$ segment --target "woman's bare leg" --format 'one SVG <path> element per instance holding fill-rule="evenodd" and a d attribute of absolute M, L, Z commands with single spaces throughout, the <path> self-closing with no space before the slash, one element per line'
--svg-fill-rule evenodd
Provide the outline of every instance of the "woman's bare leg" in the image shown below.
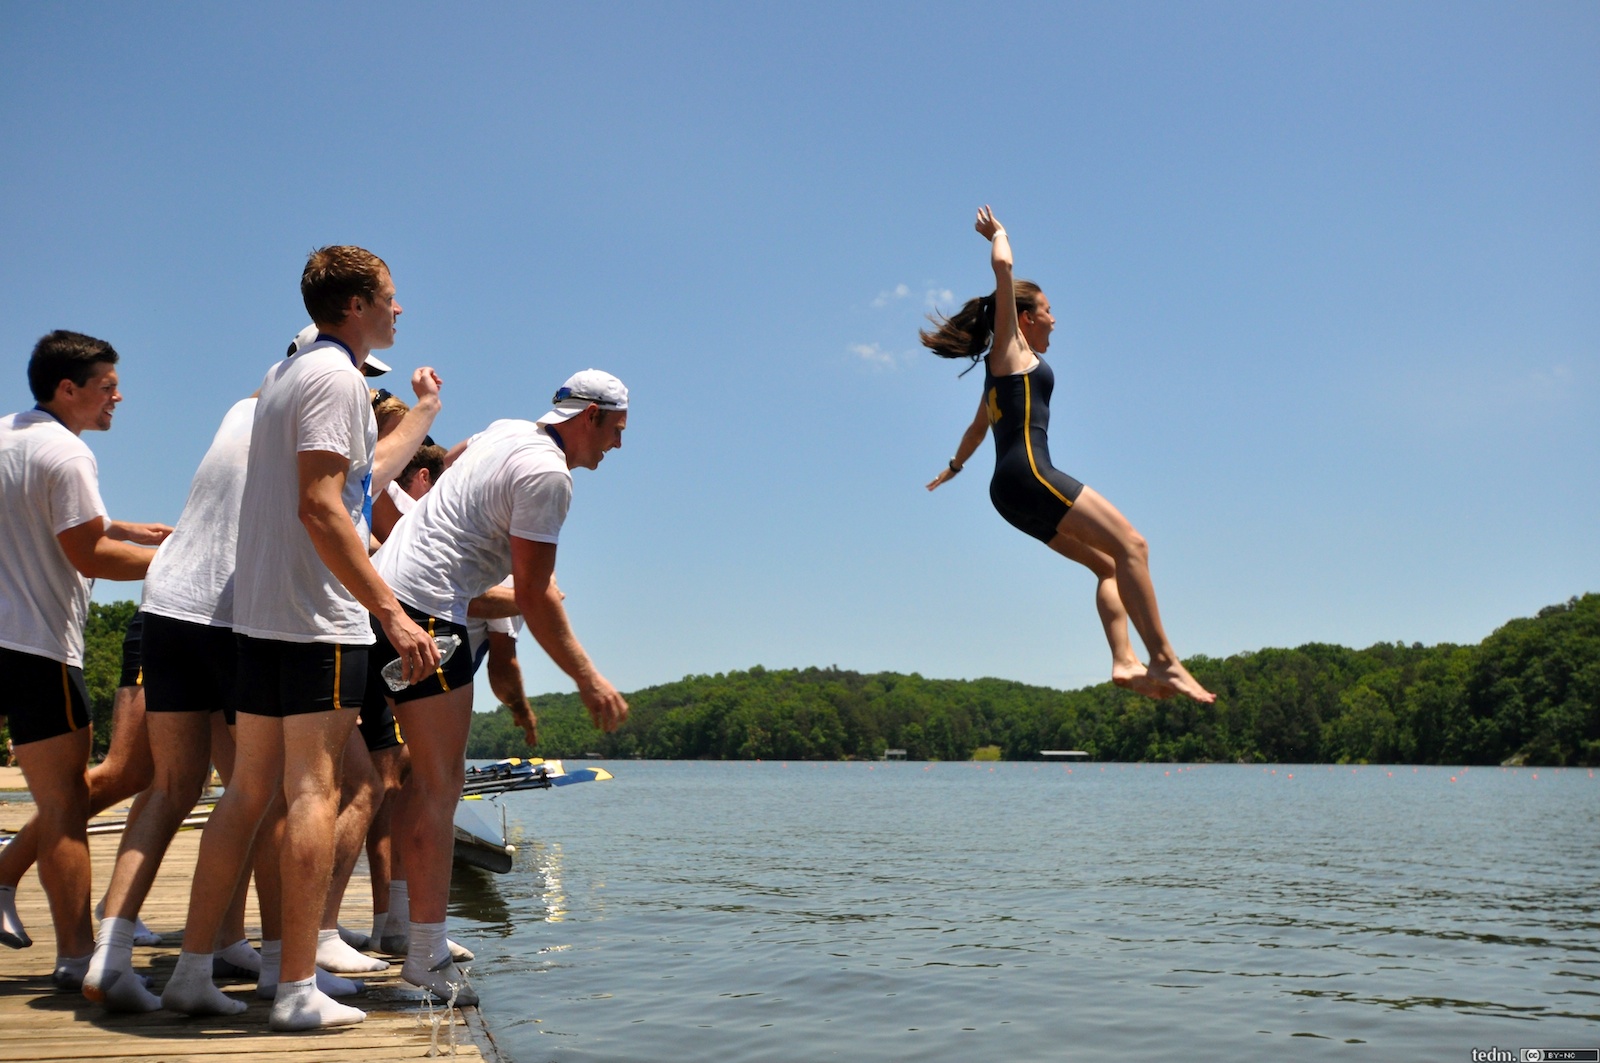
<path fill-rule="evenodd" d="M 1174 691 L 1156 684 L 1147 677 L 1147 670 L 1132 649 L 1128 633 L 1128 615 L 1117 586 L 1115 562 L 1109 555 L 1059 531 L 1048 544 L 1053 550 L 1091 570 L 1097 579 L 1096 604 L 1113 660 L 1112 682 L 1147 697 L 1160 698 L 1170 697 Z"/>
<path fill-rule="evenodd" d="M 1119 595 L 1130 619 L 1149 652 L 1148 679 L 1201 703 L 1214 703 L 1215 696 L 1198 683 L 1182 665 L 1163 628 L 1148 565 L 1148 544 L 1117 509 L 1093 488 L 1085 487 L 1072 507 L 1058 525 L 1058 533 L 1080 541 L 1112 558 Z"/>

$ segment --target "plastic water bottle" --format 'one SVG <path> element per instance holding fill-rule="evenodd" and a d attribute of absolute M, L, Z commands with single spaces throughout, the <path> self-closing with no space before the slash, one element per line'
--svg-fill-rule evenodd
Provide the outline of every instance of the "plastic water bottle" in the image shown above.
<path fill-rule="evenodd" d="M 380 673 L 387 686 L 393 691 L 400 691 L 409 686 L 403 679 L 404 663 L 402 658 L 397 658 L 381 668 Z M 440 657 L 439 667 L 443 667 L 462 641 L 457 634 L 435 636 L 434 641 Z"/>

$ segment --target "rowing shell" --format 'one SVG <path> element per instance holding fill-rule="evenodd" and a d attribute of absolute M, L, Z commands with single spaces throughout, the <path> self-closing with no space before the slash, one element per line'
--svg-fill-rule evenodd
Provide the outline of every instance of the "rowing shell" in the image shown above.
<path fill-rule="evenodd" d="M 507 842 L 505 809 L 498 799 L 502 794 L 531 789 L 543 789 L 583 782 L 611 780 L 613 776 L 603 768 L 587 767 L 566 771 L 561 761 L 532 758 L 511 758 L 477 768 L 467 768 L 462 799 L 458 802 L 454 816 L 454 861 L 500 874 L 508 872 L 513 867 L 515 847 Z"/>

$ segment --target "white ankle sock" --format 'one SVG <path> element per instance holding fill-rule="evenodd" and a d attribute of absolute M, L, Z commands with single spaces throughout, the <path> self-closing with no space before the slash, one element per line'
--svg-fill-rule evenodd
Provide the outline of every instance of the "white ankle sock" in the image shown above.
<path fill-rule="evenodd" d="M 276 999 L 278 994 L 281 962 L 281 941 L 263 941 L 260 952 L 261 972 L 258 978 L 256 996 L 261 999 Z M 364 983 L 334 975 L 318 967 L 315 970 L 315 988 L 328 997 L 356 995 L 365 991 Z"/>
<path fill-rule="evenodd" d="M 160 998 L 161 1005 L 169 1010 L 195 1016 L 222 1016 L 235 1015 L 247 1010 L 248 1004 L 228 997 L 217 990 L 211 979 L 211 953 L 180 952 L 177 965 Z"/>
<path fill-rule="evenodd" d="M 241 939 L 223 949 L 216 951 L 213 955 L 239 969 L 260 974 L 261 960 L 259 955 L 246 939 Z"/>
<path fill-rule="evenodd" d="M 134 930 L 132 919 L 110 918 L 101 921 L 96 933 L 96 948 L 85 978 L 85 995 L 99 1002 L 89 991 L 102 987 L 102 978 L 108 969 L 120 970 L 131 967 L 132 942 Z"/>
<path fill-rule="evenodd" d="M 86 998 L 115 1012 L 147 1013 L 161 1009 L 161 1000 L 147 989 L 142 979 L 132 969 L 132 953 L 135 921 L 110 917 L 101 921 L 97 934 L 97 946 L 83 980 L 83 992 Z"/>
<path fill-rule="evenodd" d="M 411 922 L 409 929 L 410 947 L 401 973 L 404 980 L 426 990 L 440 1001 L 462 1006 L 469 1006 L 478 1004 L 478 996 L 467 983 L 464 975 L 451 958 L 443 922 L 426 924 Z"/>
<path fill-rule="evenodd" d="M 160 945 L 162 941 L 161 935 L 153 931 L 143 923 L 142 918 L 136 914 L 132 921 L 133 925 L 132 940 L 133 945 L 146 947 Z M 104 921 L 107 900 L 103 897 L 94 909 L 95 920 Z"/>
<path fill-rule="evenodd" d="M 390 905 L 385 921 L 381 942 L 382 950 L 396 954 L 403 954 L 408 951 L 407 936 L 410 919 L 408 890 L 406 880 L 392 880 L 390 888 Z"/>
<path fill-rule="evenodd" d="M 57 954 L 55 967 L 52 974 L 52 981 L 57 989 L 67 991 L 77 991 L 81 990 L 93 953 L 80 957 L 64 957 Z"/>
<path fill-rule="evenodd" d="M 386 961 L 369 957 L 357 951 L 343 941 L 337 929 L 322 929 L 319 933 L 316 961 L 317 966 L 331 973 L 340 974 L 351 974 L 370 973 L 386 970 L 389 965 Z"/>
<path fill-rule="evenodd" d="M 98 943 L 83 982 L 83 993 L 86 998 L 114 1012 L 147 1013 L 160 1010 L 162 1001 L 149 991 L 142 978 L 132 968 L 132 942 L 135 921 L 116 918 L 102 920 L 97 936 Z"/>
<path fill-rule="evenodd" d="M 281 940 L 264 940 L 261 944 L 259 952 L 260 967 L 258 973 L 256 996 L 261 999 L 275 999 L 279 980 L 279 972 L 281 956 Z"/>
<path fill-rule="evenodd" d="M 32 940 L 26 932 L 15 906 L 15 886 L 0 886 L 0 943 L 12 948 L 19 949 L 32 946 Z"/>
<path fill-rule="evenodd" d="M 276 1031 L 300 1031 L 358 1023 L 364 1020 L 366 1013 L 358 1009 L 341 1004 L 329 998 L 318 989 L 314 977 L 298 981 L 282 983 L 278 988 L 269 1018 L 269 1027 Z"/>

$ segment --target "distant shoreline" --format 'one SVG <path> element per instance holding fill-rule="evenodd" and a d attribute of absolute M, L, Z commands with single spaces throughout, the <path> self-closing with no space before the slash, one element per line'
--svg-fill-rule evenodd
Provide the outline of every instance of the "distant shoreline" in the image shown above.
<path fill-rule="evenodd" d="M 0 767 L 0 792 L 15 791 L 24 791 L 28 790 L 22 771 L 19 767 Z"/>

